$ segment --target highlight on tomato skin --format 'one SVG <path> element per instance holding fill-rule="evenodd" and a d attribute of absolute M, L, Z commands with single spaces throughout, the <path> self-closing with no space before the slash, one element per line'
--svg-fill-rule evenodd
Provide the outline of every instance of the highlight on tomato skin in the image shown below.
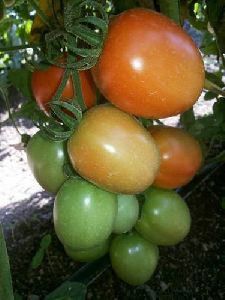
<path fill-rule="evenodd" d="M 201 147 L 198 141 L 186 131 L 180 128 L 172 128 L 174 127 L 156 125 L 148 128 L 148 129 L 157 145 L 160 152 L 161 160 L 160 168 L 158 173 L 155 178 L 153 185 L 159 187 L 168 189 L 172 189 L 180 187 L 188 183 L 196 174 L 200 168 L 202 164 L 203 160 L 203 156 L 202 152 Z"/>
<path fill-rule="evenodd" d="M 93 77 L 97 86 L 106 99 L 122 110 L 137 116 L 156 119 L 169 117 L 178 114 L 187 110 L 195 103 L 200 95 L 203 88 L 205 74 L 203 61 L 200 52 L 188 34 L 180 27 L 167 17 L 161 14 L 151 10 L 142 8 L 134 8 L 123 12 L 113 18 L 109 26 L 108 34 L 105 41 L 102 52 L 96 65 L 92 70 Z"/>
<path fill-rule="evenodd" d="M 64 69 L 56 66 L 51 65 L 48 69 L 42 70 L 36 70 L 32 73 L 31 84 L 32 91 L 38 105 L 48 116 L 50 113 L 50 108 L 49 103 L 55 94 L 59 85 L 63 77 Z M 89 108 L 95 105 L 97 100 L 96 92 L 97 92 L 95 84 L 94 84 L 90 70 L 86 70 L 84 71 L 80 71 L 79 74 L 81 84 L 81 88 L 85 104 Z M 74 96 L 74 89 L 71 77 L 69 78 L 63 91 L 61 98 L 62 101 L 70 101 Z"/>

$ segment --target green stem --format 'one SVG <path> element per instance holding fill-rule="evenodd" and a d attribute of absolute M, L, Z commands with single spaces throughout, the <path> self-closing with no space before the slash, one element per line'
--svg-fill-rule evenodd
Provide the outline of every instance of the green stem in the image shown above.
<path fill-rule="evenodd" d="M 37 48 L 40 46 L 38 45 L 27 45 L 23 44 L 25 45 L 12 46 L 0 47 L 0 52 L 4 52 L 13 51 L 21 50 L 29 48 Z"/>
<path fill-rule="evenodd" d="M 7 92 L 4 88 L 0 88 L 0 92 L 6 105 L 6 107 L 8 111 L 9 117 L 11 120 L 13 124 L 13 125 L 20 136 L 22 137 L 22 135 L 19 130 L 16 124 L 13 114 L 11 112 L 8 96 Z"/>
<path fill-rule="evenodd" d="M 39 6 L 36 1 L 37 0 L 29 0 L 29 4 L 35 9 L 37 13 L 40 17 L 44 24 L 45 24 L 50 28 L 52 29 L 52 26 L 50 22 L 49 21 L 48 17 L 46 15 Z"/>
<path fill-rule="evenodd" d="M 181 22 L 180 21 L 179 4 L 179 0 L 159 0 L 160 10 L 161 12 L 173 20 L 174 20 L 179 26 Z"/>

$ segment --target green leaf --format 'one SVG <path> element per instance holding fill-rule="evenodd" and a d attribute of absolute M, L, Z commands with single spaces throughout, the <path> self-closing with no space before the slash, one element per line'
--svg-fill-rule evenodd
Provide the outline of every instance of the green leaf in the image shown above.
<path fill-rule="evenodd" d="M 160 10 L 161 12 L 170 18 L 175 22 L 180 25 L 180 19 L 179 4 L 179 0 L 172 0 L 174 1 L 168 0 L 159 0 Z"/>
<path fill-rule="evenodd" d="M 189 130 L 189 129 L 195 121 L 195 117 L 194 112 L 192 107 L 191 109 L 190 109 L 182 114 L 181 113 L 180 120 L 180 121 L 182 125 L 185 128 L 183 129 Z"/>
<path fill-rule="evenodd" d="M 67 299 L 76 300 L 85 300 L 86 293 L 87 291 L 87 287 L 83 284 L 78 282 L 74 282 L 66 281 L 54 291 L 43 299 L 46 300 L 63 300 Z"/>
<path fill-rule="evenodd" d="M 225 198 L 224 196 L 221 200 L 221 206 L 225 211 Z"/>
<path fill-rule="evenodd" d="M 37 250 L 39 251 L 37 251 L 32 259 L 31 265 L 32 269 L 36 269 L 37 268 L 42 264 L 44 257 L 45 251 L 41 248 L 39 249 Z"/>
<path fill-rule="evenodd" d="M 50 234 L 46 234 L 46 235 L 42 237 L 42 239 L 40 243 L 40 248 L 44 249 L 42 250 L 47 250 L 50 245 L 52 241 L 52 238 Z"/>
<path fill-rule="evenodd" d="M 217 96 L 217 94 L 213 92 L 210 91 L 206 92 L 206 93 L 204 97 L 204 100 L 208 101 L 209 100 L 215 99 Z"/>
<path fill-rule="evenodd" d="M 13 292 L 12 282 L 10 269 L 9 260 L 7 252 L 6 244 L 5 242 L 4 235 L 1 223 L 0 224 L 0 271 L 0 299 L 8 300 L 12 300 L 14 299 Z"/>
<path fill-rule="evenodd" d="M 31 76 L 31 72 L 27 70 L 23 69 L 13 69 L 9 71 L 9 79 L 14 86 L 21 92 L 23 96 L 29 98 L 27 99 L 32 99 L 33 97 L 30 84 Z"/>
<path fill-rule="evenodd" d="M 214 102 L 213 109 L 214 115 L 218 123 L 221 124 L 225 121 L 225 100 L 224 98 L 220 98 L 220 100 L 218 100 L 215 104 Z"/>

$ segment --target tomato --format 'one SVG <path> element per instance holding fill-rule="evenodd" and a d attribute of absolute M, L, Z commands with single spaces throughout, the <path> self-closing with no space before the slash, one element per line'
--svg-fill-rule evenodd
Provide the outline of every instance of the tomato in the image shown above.
<path fill-rule="evenodd" d="M 135 232 L 132 232 L 128 234 L 123 234 L 115 237 L 112 241 L 110 248 L 110 256 L 112 267 L 115 272 L 119 278 L 131 285 L 140 285 L 144 283 L 149 280 L 157 266 L 159 255 L 158 247 L 152 244 Z"/>
<path fill-rule="evenodd" d="M 145 201 L 141 212 L 141 216 L 137 223 L 136 222 L 135 228 L 142 236 L 151 242 L 158 245 L 173 245 L 178 243 L 184 239 L 190 230 L 191 220 L 189 209 L 185 201 L 175 191 L 151 187 L 145 192 Z"/>
<path fill-rule="evenodd" d="M 34 176 L 38 182 L 45 190 L 49 192 L 56 193 L 62 184 L 66 179 L 66 177 L 63 171 L 63 167 L 67 157 L 65 143 L 61 142 L 56 142 L 49 139 L 43 136 L 41 131 L 38 131 L 29 141 L 26 150 L 28 163 L 32 171 Z"/>
<path fill-rule="evenodd" d="M 109 192 L 105 191 L 82 179 L 76 178 L 71 178 L 64 183 L 57 194 L 55 199 L 53 213 L 55 230 L 59 239 L 63 244 L 76 250 L 85 250 L 99 245 L 105 241 L 110 235 L 112 231 L 115 218 L 117 211 L 117 202 L 116 195 Z"/>
<path fill-rule="evenodd" d="M 68 151 L 71 162 L 76 172 L 83 177 L 104 189 L 117 193 L 128 194 L 132 194 L 139 193 L 146 189 L 152 183 L 159 168 L 159 152 L 149 132 L 135 119 L 131 116 L 108 104 L 104 104 L 93 107 L 85 113 L 79 125 L 70 138 L 68 142 Z"/>
<path fill-rule="evenodd" d="M 203 158 L 201 148 L 199 142 L 193 137 L 183 129 L 163 126 L 151 126 L 149 130 L 157 145 L 159 149 L 161 156 L 161 162 L 159 172 L 155 178 L 154 185 L 159 187 L 171 189 L 179 187 L 184 185 L 188 183 L 198 171 L 202 163 Z"/>
<path fill-rule="evenodd" d="M 139 204 L 137 198 L 133 195 L 124 195 L 120 194 L 118 195 L 117 196 L 118 206 L 118 210 L 115 221 L 114 225 L 113 232 L 118 234 L 123 233 L 130 231 L 135 224 L 138 218 L 139 214 Z"/>
<path fill-rule="evenodd" d="M 98 245 L 93 248 L 82 250 L 75 250 L 69 247 L 65 246 L 64 248 L 67 255 L 75 261 L 84 262 L 89 262 L 98 259 L 103 256 L 108 252 L 109 248 L 109 238 L 102 243 L 99 245 Z"/>
<path fill-rule="evenodd" d="M 204 67 L 202 58 L 196 46 L 189 35 L 180 27 L 167 17 L 157 12 L 142 8 L 135 8 L 126 11 L 114 17 L 111 22 L 101 55 L 98 62 L 92 71 L 96 85 L 108 100 L 121 109 L 129 113 L 139 116 L 151 118 L 163 118 L 178 114 L 187 110 L 196 102 L 203 88 L 204 82 Z"/>
<path fill-rule="evenodd" d="M 48 115 L 50 111 L 50 107 L 48 104 L 51 100 L 55 93 L 62 79 L 63 74 L 65 69 L 55 66 L 51 66 L 45 70 L 37 70 L 32 73 L 31 83 L 33 94 L 40 108 Z M 91 74 L 89 70 L 86 70 L 79 73 L 82 91 L 85 104 L 89 108 L 96 103 L 96 88 L 93 81 Z M 74 96 L 74 90 L 72 80 L 73 79 L 69 78 L 64 89 L 61 97 L 62 101 L 70 101 Z"/>

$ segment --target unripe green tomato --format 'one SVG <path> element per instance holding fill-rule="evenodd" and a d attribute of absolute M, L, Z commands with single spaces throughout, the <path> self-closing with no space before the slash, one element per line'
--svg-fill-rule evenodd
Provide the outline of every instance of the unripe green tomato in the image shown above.
<path fill-rule="evenodd" d="M 115 221 L 114 225 L 113 232 L 119 234 L 124 233 L 130 231 L 135 224 L 138 218 L 139 214 L 139 204 L 137 199 L 135 195 L 124 195 L 120 194 L 118 195 L 117 196 L 118 206 L 118 210 Z"/>
<path fill-rule="evenodd" d="M 151 242 L 160 245 L 174 245 L 178 243 L 184 239 L 189 232 L 191 223 L 191 218 L 189 209 L 185 201 L 181 198 L 179 194 L 172 190 L 160 189 L 161 188 L 150 187 L 145 193 L 145 201 L 142 207 L 141 216 L 137 223 L 136 222 L 135 228 L 142 236 Z"/>
<path fill-rule="evenodd" d="M 53 213 L 55 230 L 59 239 L 63 244 L 76 250 L 85 250 L 97 246 L 105 241 L 111 234 L 117 211 L 117 199 L 115 194 L 105 191 L 90 183 L 80 178 L 71 178 L 64 183 L 57 194 L 55 199 Z"/>
<path fill-rule="evenodd" d="M 69 257 L 75 261 L 84 262 L 88 262 L 93 261 L 103 256 L 108 252 L 109 248 L 109 238 L 102 243 L 92 248 L 90 248 L 82 250 L 75 250 L 65 245 L 64 248 L 66 253 Z"/>
<path fill-rule="evenodd" d="M 45 190 L 49 192 L 56 193 L 62 184 L 66 179 L 66 177 L 63 171 L 63 167 L 66 159 L 66 148 L 64 142 L 58 142 L 48 139 L 42 135 L 41 131 L 38 131 L 29 141 L 26 150 L 28 163 L 34 176 L 37 181 Z"/>
<path fill-rule="evenodd" d="M 112 267 L 115 272 L 119 278 L 131 285 L 139 285 L 143 284 L 150 279 L 157 266 L 159 255 L 158 247 L 146 240 L 136 232 L 130 232 L 132 233 L 119 235 L 114 238 L 111 243 L 110 248 L 110 256 Z"/>

